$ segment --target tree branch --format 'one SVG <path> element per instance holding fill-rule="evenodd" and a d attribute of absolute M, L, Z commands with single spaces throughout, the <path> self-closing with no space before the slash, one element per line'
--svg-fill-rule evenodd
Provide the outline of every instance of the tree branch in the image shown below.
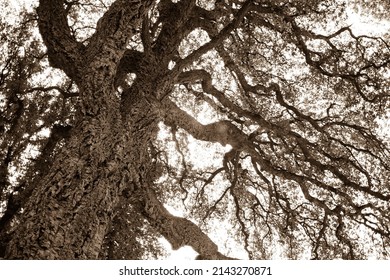
<path fill-rule="evenodd" d="M 231 32 L 239 26 L 244 18 L 248 11 L 250 11 L 252 5 L 252 1 L 246 1 L 241 8 L 237 13 L 234 18 L 232 22 L 227 25 L 222 29 L 218 35 L 211 39 L 211 41 L 205 44 L 193 52 L 181 61 L 175 66 L 173 70 L 179 72 L 199 58 L 204 54 L 209 51 L 215 48 L 223 42 Z"/>
<path fill-rule="evenodd" d="M 75 80 L 77 84 L 80 80 L 83 66 L 82 55 L 86 49 L 81 43 L 76 41 L 75 37 L 71 33 L 68 23 L 66 10 L 64 8 L 64 0 L 41 0 L 38 9 L 37 7 L 38 19 L 38 24 L 41 36 L 48 50 L 48 57 L 51 65 L 64 71 L 70 78 Z"/>
<path fill-rule="evenodd" d="M 222 145 L 230 144 L 233 148 L 240 149 L 244 140 L 245 143 L 247 137 L 245 133 L 244 133 L 229 121 L 225 120 L 219 121 L 209 124 L 203 125 L 194 118 L 184 111 L 171 101 L 164 98 L 163 103 L 164 111 L 163 116 L 165 123 L 169 125 L 175 125 L 187 131 L 197 139 L 200 140 L 212 142 L 218 142 Z"/>
<path fill-rule="evenodd" d="M 170 243 L 175 251 L 176 250 L 184 246 L 190 246 L 201 255 L 203 259 L 216 260 L 226 260 L 233 259 L 224 255 L 218 251 L 218 246 L 195 224 L 189 220 L 179 217 L 177 217 L 169 213 L 162 203 L 160 202 L 155 193 L 151 188 L 146 188 L 145 192 L 142 196 L 145 200 L 141 210 L 152 226 L 158 230 Z"/>

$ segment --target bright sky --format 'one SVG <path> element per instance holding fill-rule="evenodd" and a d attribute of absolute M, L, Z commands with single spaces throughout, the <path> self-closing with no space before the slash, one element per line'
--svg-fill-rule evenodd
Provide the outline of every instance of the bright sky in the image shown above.
<path fill-rule="evenodd" d="M 348 16 L 347 24 L 351 25 L 351 27 L 355 35 L 370 35 L 379 36 L 389 32 L 390 28 L 390 19 L 384 20 L 380 20 L 374 19 L 365 15 L 357 14 L 351 9 L 347 9 Z"/>

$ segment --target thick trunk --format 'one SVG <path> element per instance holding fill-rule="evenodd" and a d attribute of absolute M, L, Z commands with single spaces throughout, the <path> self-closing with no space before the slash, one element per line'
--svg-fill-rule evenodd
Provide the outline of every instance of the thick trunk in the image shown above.
<path fill-rule="evenodd" d="M 137 127 L 145 118 L 148 111 L 135 110 L 123 119 L 120 112 L 120 100 L 115 92 L 114 85 L 117 66 L 125 51 L 128 40 L 134 32 L 133 27 L 138 25 L 153 1 L 125 0 L 115 1 L 98 23 L 96 32 L 86 48 L 75 41 L 67 24 L 63 0 L 41 0 L 38 10 L 40 32 L 48 48 L 49 59 L 52 65 L 62 69 L 77 83 L 80 90 L 80 104 L 76 125 L 72 130 L 72 135 L 54 161 L 51 169 L 34 190 L 24 209 L 20 224 L 14 233 L 6 252 L 6 258 L 39 259 L 92 259 L 97 258 L 110 221 L 122 190 L 130 185 L 130 181 L 138 181 L 139 173 L 149 161 L 144 145 L 150 138 L 149 133 L 139 133 Z M 157 131 L 151 128 L 155 122 L 148 122 L 146 129 Z"/>
<path fill-rule="evenodd" d="M 39 188 L 35 190 L 24 210 L 22 221 L 7 250 L 7 258 L 38 259 L 97 259 L 105 235 L 122 191 L 131 187 L 134 192 L 144 178 L 151 162 L 147 148 L 147 144 L 156 134 L 157 124 L 153 116 L 149 118 L 150 111 L 146 109 L 147 104 L 141 100 L 134 100 L 134 108 L 128 116 L 126 121 L 130 130 L 126 130 L 115 101 L 115 94 L 109 88 L 100 91 L 100 95 L 106 95 L 106 102 L 100 102 L 99 106 L 87 108 L 96 112 L 93 117 L 85 115 L 81 118 L 70 139 L 56 159 L 49 173 L 42 181 Z"/>
<path fill-rule="evenodd" d="M 171 243 L 173 248 L 190 245 L 203 256 L 212 259 L 227 258 L 218 252 L 217 246 L 193 223 L 185 219 L 173 216 L 164 207 L 155 195 L 153 189 L 153 164 L 150 152 L 150 143 L 155 139 L 158 129 L 157 123 L 167 112 L 160 102 L 171 90 L 176 76 L 174 71 L 169 74 L 167 68 L 167 61 L 161 65 L 160 59 L 146 54 L 137 60 L 138 68 L 136 80 L 130 89 L 119 99 L 113 85 L 118 82 L 118 66 L 125 53 L 128 41 L 153 1 L 125 0 L 116 0 L 98 23 L 96 31 L 87 47 L 78 44 L 72 36 L 67 24 L 62 0 L 41 0 L 38 11 L 40 31 L 48 48 L 49 60 L 53 66 L 63 69 L 66 74 L 76 82 L 80 90 L 80 106 L 77 113 L 77 121 L 71 136 L 54 161 L 51 169 L 37 186 L 24 208 L 20 223 L 7 247 L 6 258 L 13 259 L 95 259 L 99 257 L 104 238 L 108 231 L 117 205 L 123 193 L 130 198 L 129 202 Z M 57 13 L 61 19 L 59 24 L 54 18 Z M 188 1 L 193 6 L 196 1 Z"/>

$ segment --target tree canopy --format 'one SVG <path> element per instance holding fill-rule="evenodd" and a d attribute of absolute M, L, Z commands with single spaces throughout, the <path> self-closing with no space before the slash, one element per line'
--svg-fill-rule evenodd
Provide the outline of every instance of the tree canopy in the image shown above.
<path fill-rule="evenodd" d="M 376 1 L 374 6 L 359 0 L 209 0 L 87 0 L 40 0 L 32 3 L 33 10 L 22 10 L 13 23 L 6 13 L 1 17 L 0 94 L 0 258 L 51 259 L 162 259 L 166 253 L 159 240 L 164 237 L 175 250 L 190 245 L 204 259 L 228 259 L 242 257 L 252 259 L 390 259 L 390 67 L 389 23 L 385 17 L 389 1 Z M 365 34 L 348 24 L 348 18 L 353 11 L 359 12 L 385 28 Z M 183 214 L 178 217 L 167 209 L 176 209 Z"/>

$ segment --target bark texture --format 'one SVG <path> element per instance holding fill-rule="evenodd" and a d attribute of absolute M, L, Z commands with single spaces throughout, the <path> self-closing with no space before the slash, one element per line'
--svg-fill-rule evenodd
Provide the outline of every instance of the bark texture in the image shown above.
<path fill-rule="evenodd" d="M 152 1 L 116 1 L 98 23 L 96 32 L 87 48 L 82 47 L 71 36 L 66 21 L 63 1 L 41 1 L 38 10 L 41 33 L 47 45 L 49 58 L 53 66 L 63 69 L 70 77 L 75 78 L 80 89 L 80 106 L 77 121 L 71 136 L 51 167 L 51 171 L 42 180 L 30 198 L 25 208 L 21 224 L 8 247 L 6 256 L 10 258 L 33 259 L 94 259 L 98 257 L 99 252 L 121 192 L 136 178 L 137 171 L 146 159 L 145 151 L 137 149 L 136 141 L 144 142 L 145 134 L 137 133 L 137 122 L 145 120 L 145 112 L 133 110 L 125 120 L 120 113 L 120 100 L 114 91 L 114 81 L 117 65 L 123 55 L 129 38 L 133 35 L 132 28 L 138 26 Z M 146 127 L 147 136 L 156 132 L 150 127 Z M 134 128 L 129 131 L 125 128 L 125 123 Z"/>
<path fill-rule="evenodd" d="M 7 205 L 0 219 L 0 258 L 19 259 L 82 259 L 142 257 L 145 228 L 153 228 L 152 241 L 162 235 L 175 249 L 190 245 L 199 255 L 198 259 L 229 259 L 201 227 L 213 226 L 213 219 L 231 222 L 229 232 L 251 258 L 306 258 L 309 250 L 312 258 L 363 258 L 371 254 L 366 243 L 367 239 L 385 258 L 389 256 L 390 158 L 388 142 L 378 131 L 378 123 L 387 120 L 389 47 L 386 37 L 357 36 L 350 26 L 341 26 L 335 31 L 326 33 L 338 9 L 343 13 L 344 6 L 335 1 L 288 1 L 116 0 L 105 6 L 106 1 L 40 0 L 36 18 L 42 40 L 30 42 L 29 17 L 14 43 L 8 39 L 9 59 L 0 65 L 0 94 L 6 96 L 0 103 L 0 149 L 0 205 Z M 232 147 L 207 167 L 198 166 L 192 158 L 188 135 L 200 141 Z M 62 70 L 68 76 L 60 84 L 46 87 L 42 81 L 35 87 L 34 75 L 42 70 L 46 56 L 52 67 Z M 179 196 L 192 220 L 172 215 L 164 206 L 165 198 Z M 218 120 L 204 125 L 196 115 L 203 108 L 213 111 Z M 85 10 L 102 15 L 91 30 Z M 11 168 L 27 172 L 11 185 Z M 23 161 L 30 146 L 40 152 L 37 157 Z M 119 252 L 118 240 L 134 253 Z M 363 227 L 367 234 L 364 238 L 355 234 Z M 44 129 L 52 131 L 47 138 L 40 134 Z M 20 53 L 30 43 L 27 56 Z M 281 250 L 271 250 L 277 243 Z M 126 241 L 128 231 L 132 240 Z"/>
<path fill-rule="evenodd" d="M 57 156 L 48 173 L 41 181 L 31 196 L 23 211 L 22 221 L 7 248 L 6 257 L 12 259 L 94 259 L 98 258 L 104 238 L 107 233 L 120 197 L 125 193 L 129 200 L 172 245 L 175 250 L 188 244 L 201 254 L 211 259 L 227 258 L 218 252 L 217 246 L 194 224 L 186 219 L 175 217 L 168 212 L 154 194 L 150 173 L 152 166 L 149 145 L 155 138 L 162 115 L 158 98 L 167 94 L 173 85 L 172 74 L 166 75 L 166 61 L 161 65 L 162 54 L 169 48 L 174 49 L 179 42 L 175 42 L 173 30 L 165 26 L 159 37 L 163 38 L 156 47 L 156 53 L 161 53 L 161 57 L 144 55 L 142 61 L 138 58 L 133 58 L 136 52 L 125 53 L 128 42 L 153 1 L 115 1 L 97 24 L 97 28 L 87 47 L 77 42 L 70 32 L 64 8 L 64 1 L 41 0 L 38 10 L 40 32 L 48 49 L 48 54 L 51 65 L 61 69 L 78 84 L 80 98 L 76 126 L 72 129 L 70 138 Z M 138 78 L 135 84 L 124 92 L 121 99 L 116 93 L 115 84 L 119 81 L 122 73 L 138 67 Z"/>

